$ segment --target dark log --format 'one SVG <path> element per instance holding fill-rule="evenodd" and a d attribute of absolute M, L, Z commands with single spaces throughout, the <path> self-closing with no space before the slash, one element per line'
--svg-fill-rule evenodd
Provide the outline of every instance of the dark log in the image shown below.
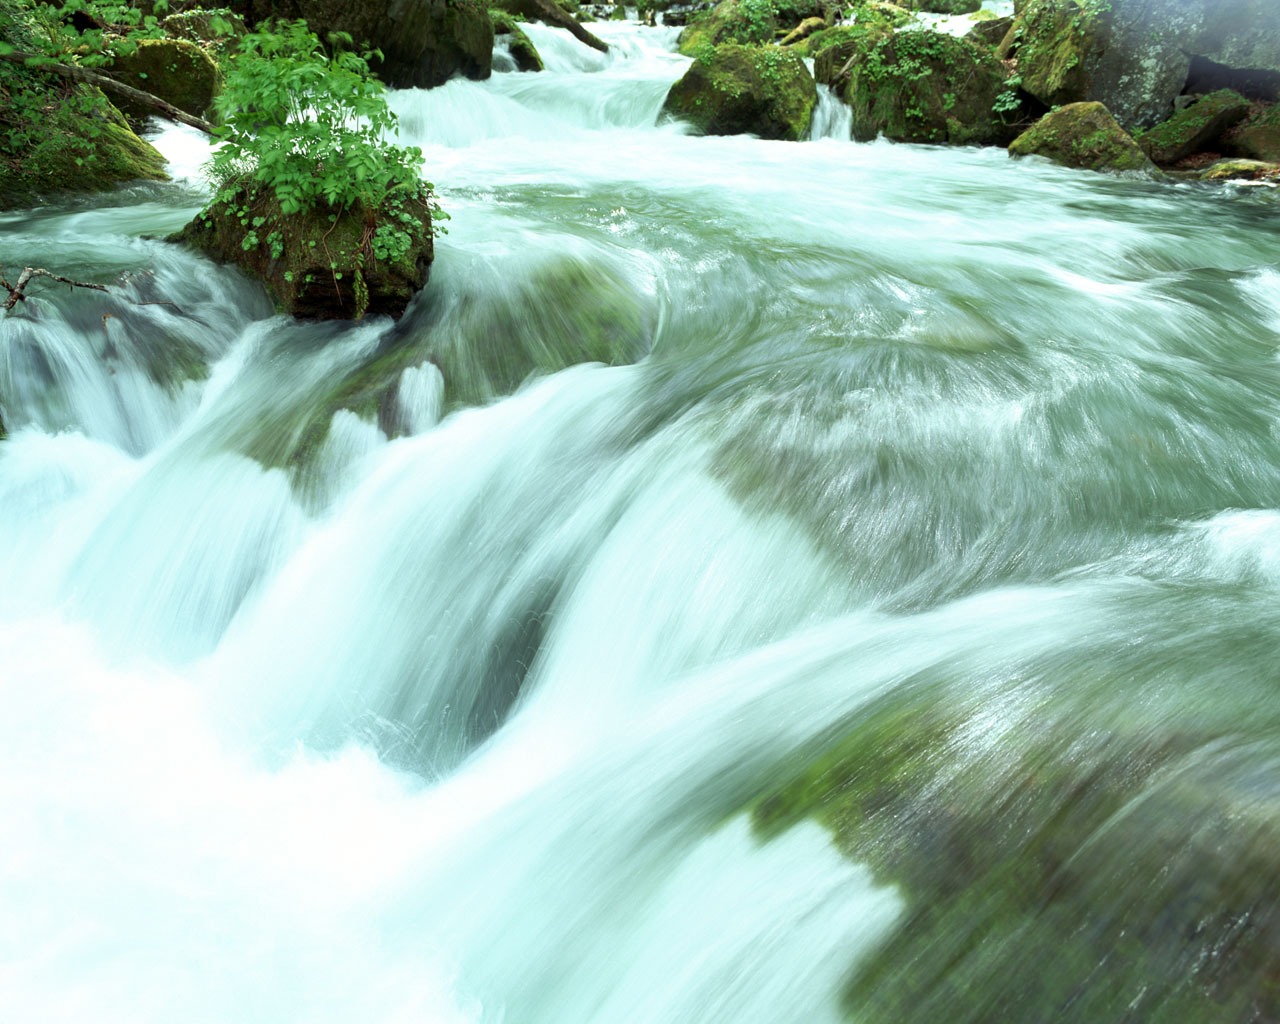
<path fill-rule="evenodd" d="M 602 52 L 608 52 L 609 48 L 607 43 L 588 31 L 573 17 L 550 0 L 533 0 L 545 21 L 550 24 L 565 28 L 576 38 L 587 45 Z"/>

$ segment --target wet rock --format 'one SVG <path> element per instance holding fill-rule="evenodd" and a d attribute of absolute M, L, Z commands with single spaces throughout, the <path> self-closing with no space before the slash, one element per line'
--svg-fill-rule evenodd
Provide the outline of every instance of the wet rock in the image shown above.
<path fill-rule="evenodd" d="M 303 319 L 356 319 L 366 314 L 400 316 L 412 298 L 426 283 L 433 254 L 430 197 L 403 189 L 393 192 L 377 211 L 358 206 L 285 215 L 272 192 L 253 187 L 215 201 L 169 241 L 186 243 L 219 261 L 234 264 L 264 283 L 282 311 Z"/>
<path fill-rule="evenodd" d="M 150 93 L 178 108 L 195 116 L 208 118 L 213 111 L 213 103 L 221 88 L 221 74 L 215 62 L 201 47 L 192 42 L 179 39 L 140 40 L 134 53 L 118 56 L 109 70 L 112 76 L 125 84 Z M 113 101 L 124 113 L 135 118 L 144 118 L 154 113 L 151 108 L 117 97 Z"/>
<path fill-rule="evenodd" d="M 973 42 L 993 47 L 998 47 L 1013 27 L 1014 19 L 1010 17 L 1005 17 L 985 19 L 977 21 L 972 29 L 966 34 L 966 38 Z"/>
<path fill-rule="evenodd" d="M 1210 146 L 1226 131 L 1243 120 L 1250 110 L 1250 101 L 1230 90 L 1221 90 L 1203 97 L 1179 110 L 1169 119 L 1150 129 L 1136 133 L 1133 137 L 1153 161 L 1160 165 L 1169 165 Z"/>
<path fill-rule="evenodd" d="M 807 138 L 817 95 L 815 82 L 801 58 L 795 52 L 775 47 L 761 47 L 727 44 L 715 47 L 697 58 L 669 92 L 663 107 L 664 113 L 689 122 L 701 133 L 715 135 L 752 134 L 762 138 L 796 140 Z"/>
<path fill-rule="evenodd" d="M 494 26 L 495 36 L 507 37 L 509 52 L 519 72 L 535 72 L 544 70 L 545 65 L 537 49 L 527 35 L 523 31 L 514 17 L 505 11 L 493 10 L 491 14 Z"/>
<path fill-rule="evenodd" d="M 850 35 L 839 49 L 815 58 L 818 79 L 834 86 L 853 111 L 853 138 L 867 142 L 881 134 L 895 141 L 923 143 L 978 144 L 1006 141 L 1012 133 L 995 112 L 996 100 L 1004 88 L 1005 69 L 989 50 L 945 33 L 923 30 Z"/>
<path fill-rule="evenodd" d="M 1134 140 L 1116 121 L 1102 103 L 1086 102 L 1066 105 L 1046 115 L 1009 145 L 1010 156 L 1039 155 L 1063 166 L 1102 171 L 1154 171 L 1154 165 Z"/>
<path fill-rule="evenodd" d="M 1228 159 L 1215 162 L 1199 173 L 1200 180 L 1213 181 L 1240 180 L 1252 181 L 1280 179 L 1280 163 L 1245 159 Z"/>

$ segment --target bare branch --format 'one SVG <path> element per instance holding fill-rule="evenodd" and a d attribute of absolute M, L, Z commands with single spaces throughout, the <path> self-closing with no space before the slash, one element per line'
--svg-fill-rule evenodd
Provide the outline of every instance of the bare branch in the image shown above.
<path fill-rule="evenodd" d="M 25 289 L 32 279 L 36 277 L 46 277 L 69 286 L 108 292 L 107 287 L 99 284 L 80 282 L 50 272 L 41 268 L 25 267 L 21 273 L 16 283 L 12 285 L 4 278 L 0 276 L 0 283 L 10 292 L 2 307 L 6 311 L 11 311 L 19 301 L 26 301 Z"/>

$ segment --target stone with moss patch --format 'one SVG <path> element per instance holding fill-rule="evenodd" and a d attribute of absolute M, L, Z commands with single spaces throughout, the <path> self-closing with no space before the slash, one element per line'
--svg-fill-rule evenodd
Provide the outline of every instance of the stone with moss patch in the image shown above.
<path fill-rule="evenodd" d="M 112 76 L 125 84 L 150 93 L 186 112 L 201 117 L 209 117 L 213 108 L 213 103 L 221 88 L 221 75 L 215 62 L 201 47 L 192 42 L 178 39 L 141 40 L 134 51 L 117 57 L 110 70 Z M 130 117 L 143 118 L 154 114 L 154 110 L 121 97 L 112 101 Z"/>
<path fill-rule="evenodd" d="M 810 17 L 826 18 L 826 10 L 820 0 L 722 0 L 715 7 L 690 18 L 677 43 L 679 51 L 688 56 L 697 56 L 708 47 L 731 43 L 758 45 L 774 42 Z"/>
<path fill-rule="evenodd" d="M 430 195 L 423 190 L 395 189 L 378 210 L 366 210 L 361 206 L 284 215 L 275 196 L 267 189 L 247 187 L 221 196 L 170 240 L 191 245 L 222 262 L 233 263 L 264 282 L 282 311 L 302 319 L 356 319 L 368 313 L 398 316 L 426 282 L 433 254 Z"/>
<path fill-rule="evenodd" d="M 1280 103 L 1256 111 L 1229 133 L 1225 141 L 1231 152 L 1242 157 L 1267 162 L 1280 162 Z"/>
<path fill-rule="evenodd" d="M 1215 162 L 1201 172 L 1199 176 L 1201 180 L 1212 181 L 1240 180 L 1251 181 L 1275 180 L 1280 178 L 1280 163 L 1245 159 L 1228 159 Z"/>
<path fill-rule="evenodd" d="M 0 209 L 30 206 L 41 196 L 65 193 L 100 192 L 132 180 L 166 180 L 164 156 L 134 133 L 122 116 L 97 89 L 81 86 L 65 88 L 59 83 L 50 83 L 34 72 L 21 68 L 10 81 L 11 91 L 6 113 L 21 117 L 26 123 L 5 126 L 0 152 Z"/>
<path fill-rule="evenodd" d="M 662 111 L 690 123 L 701 133 L 715 135 L 750 134 L 769 139 L 801 140 L 808 137 L 813 110 L 817 101 L 816 85 L 804 62 L 795 52 L 775 47 L 759 47 L 730 44 L 709 48 L 692 63 L 686 73 L 669 91 Z"/>
<path fill-rule="evenodd" d="M 1136 133 L 1134 138 L 1155 163 L 1161 165 L 1172 164 L 1211 145 L 1226 131 L 1241 121 L 1249 113 L 1250 102 L 1232 90 L 1220 90 L 1203 97 L 1175 113 L 1172 117 L 1150 129 Z"/>
<path fill-rule="evenodd" d="M 1101 171 L 1152 171 L 1155 166 L 1134 140 L 1114 119 L 1102 103 L 1087 102 L 1067 105 L 1049 113 L 1010 144 L 1009 151 L 1012 156 L 1039 155 L 1063 166 Z"/>
<path fill-rule="evenodd" d="M 545 69 L 545 65 L 538 51 L 528 36 L 521 28 L 515 17 L 507 11 L 499 9 L 491 9 L 490 14 L 494 26 L 495 36 L 507 37 L 509 52 L 518 70 L 522 72 L 537 72 Z"/>
<path fill-rule="evenodd" d="M 853 138 L 866 142 L 881 134 L 895 141 L 923 143 L 983 144 L 1007 140 L 1011 132 L 995 111 L 996 101 L 1004 87 L 1005 69 L 992 53 L 963 39 L 939 32 L 915 29 L 892 33 L 882 32 L 853 37 L 834 58 L 850 53 L 839 69 L 821 72 L 836 80 L 844 71 L 844 81 L 833 81 L 853 111 Z"/>

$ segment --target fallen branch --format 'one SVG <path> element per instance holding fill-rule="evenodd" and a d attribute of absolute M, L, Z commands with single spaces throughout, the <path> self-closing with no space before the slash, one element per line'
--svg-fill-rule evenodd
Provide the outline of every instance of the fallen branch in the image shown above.
<path fill-rule="evenodd" d="M 557 5 L 551 0 L 532 0 L 545 22 L 567 29 L 573 36 L 592 48 L 607 53 L 609 49 L 608 44 L 587 30 L 573 17 Z"/>
<path fill-rule="evenodd" d="M 107 287 L 102 285 L 76 281 L 50 272 L 41 268 L 25 267 L 15 284 L 10 284 L 8 280 L 0 275 L 0 285 L 9 290 L 9 295 L 3 306 L 4 311 L 11 311 L 19 301 L 26 301 L 25 289 L 32 279 L 36 277 L 47 277 L 61 283 L 76 287 L 90 289 L 104 292 L 108 291 Z"/>
<path fill-rule="evenodd" d="M 211 135 L 215 134 L 215 128 L 210 122 L 182 110 L 152 94 L 124 84 L 108 76 L 77 66 L 52 62 L 37 54 L 15 50 L 7 53 L 0 52 L 0 60 L 23 64 L 62 77 L 96 86 L 146 106 L 172 120 L 191 126 Z"/>

